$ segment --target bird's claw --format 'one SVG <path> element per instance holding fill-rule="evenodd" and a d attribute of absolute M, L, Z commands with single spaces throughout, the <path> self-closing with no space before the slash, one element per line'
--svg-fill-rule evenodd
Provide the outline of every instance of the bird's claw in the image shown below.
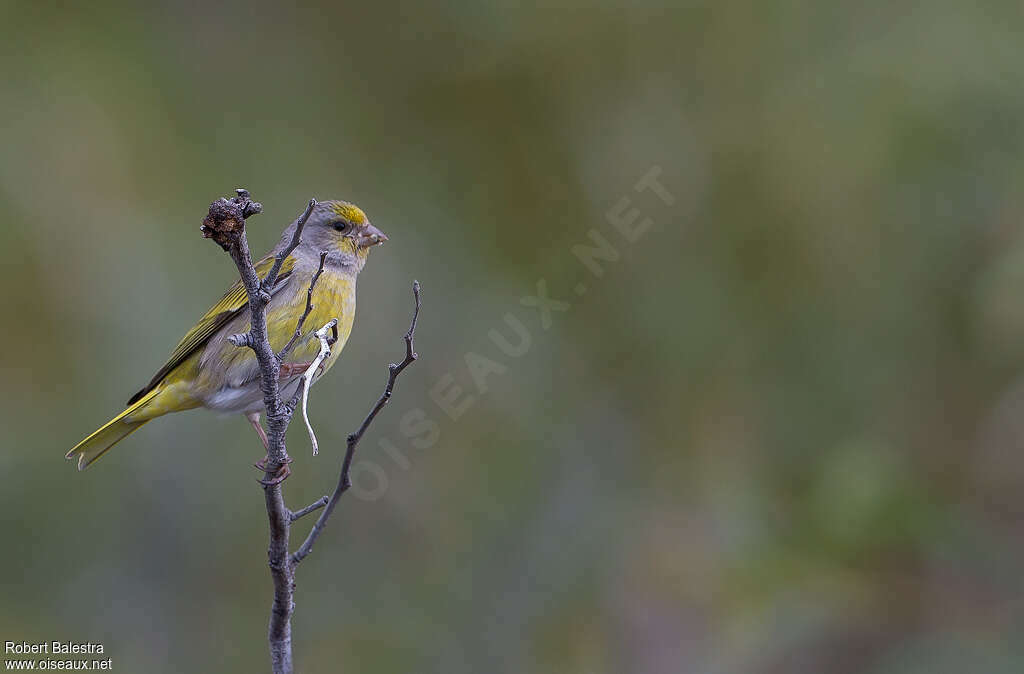
<path fill-rule="evenodd" d="M 273 478 L 269 479 L 261 479 L 257 481 L 266 487 L 269 487 L 277 485 L 281 483 L 290 476 L 291 471 L 287 464 L 282 464 Z"/>
<path fill-rule="evenodd" d="M 284 461 L 277 470 L 273 477 L 268 479 L 260 479 L 259 482 L 265 486 L 271 486 L 282 483 L 291 473 L 289 465 L 293 459 L 287 456 Z M 267 465 L 269 461 L 269 455 L 254 463 L 254 467 L 265 473 L 268 472 Z"/>
<path fill-rule="evenodd" d="M 265 456 L 254 464 L 254 468 L 255 467 L 261 471 L 266 472 L 267 470 L 267 464 L 270 460 L 269 454 Z M 286 456 L 284 460 L 284 464 L 290 464 L 293 460 L 291 456 Z"/>

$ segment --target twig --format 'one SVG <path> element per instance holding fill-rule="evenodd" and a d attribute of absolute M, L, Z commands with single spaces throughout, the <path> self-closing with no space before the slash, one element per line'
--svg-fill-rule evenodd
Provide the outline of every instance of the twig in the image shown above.
<path fill-rule="evenodd" d="M 279 273 L 284 261 L 294 250 L 300 244 L 302 231 L 311 214 L 317 203 L 316 199 L 310 199 L 305 210 L 298 220 L 291 242 L 281 251 L 275 257 L 275 261 L 263 282 L 263 291 L 269 293 L 276 282 Z"/>
<path fill-rule="evenodd" d="M 329 497 L 325 495 L 308 506 L 296 512 L 291 513 L 291 521 L 293 522 L 308 514 L 309 514 L 325 506 L 329 502 Z"/>
<path fill-rule="evenodd" d="M 322 532 L 336 505 L 342 495 L 351 487 L 350 470 L 356 447 L 359 442 L 379 412 L 390 401 L 397 378 L 405 368 L 419 357 L 414 348 L 414 337 L 421 303 L 419 282 L 414 280 L 413 289 L 415 303 L 414 312 L 410 327 L 404 337 L 406 348 L 406 356 L 400 364 L 389 364 L 389 375 L 385 389 L 356 432 L 347 436 L 347 447 L 337 485 L 323 511 L 305 540 L 291 558 L 296 565 L 309 555 L 316 541 Z"/>
<path fill-rule="evenodd" d="M 314 288 L 324 269 L 326 259 L 329 252 L 325 250 L 320 252 L 320 260 L 318 269 L 312 278 L 307 293 L 307 298 L 305 308 L 297 323 L 296 328 L 293 335 L 289 341 L 277 355 L 279 361 L 283 362 L 288 353 L 293 347 L 301 336 L 303 326 L 313 308 L 312 300 Z"/>

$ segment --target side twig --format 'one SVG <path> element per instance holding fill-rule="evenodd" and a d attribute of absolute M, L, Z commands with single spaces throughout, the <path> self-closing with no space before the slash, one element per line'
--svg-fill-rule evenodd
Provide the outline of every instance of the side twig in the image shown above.
<path fill-rule="evenodd" d="M 316 199 L 310 199 L 305 210 L 298 220 L 291 242 L 281 251 L 275 255 L 275 261 L 263 282 L 262 288 L 265 292 L 269 293 L 275 284 L 281 268 L 285 259 L 289 256 L 300 243 L 303 229 L 317 203 Z"/>
<path fill-rule="evenodd" d="M 302 335 L 302 329 L 306 320 L 314 307 L 312 303 L 313 291 L 324 269 L 326 260 L 328 255 L 328 251 L 321 251 L 319 265 L 318 269 L 313 276 L 307 291 L 307 298 L 305 308 L 297 323 L 296 328 L 290 340 L 277 355 L 279 361 L 283 361 Z"/>
<path fill-rule="evenodd" d="M 414 348 L 414 337 L 421 303 L 419 281 L 413 281 L 413 291 L 415 304 L 411 325 L 404 337 L 407 352 L 401 363 L 389 365 L 389 375 L 385 389 L 356 432 L 347 436 L 347 446 L 337 486 L 304 542 L 292 556 L 292 562 L 297 565 L 310 554 L 315 543 L 321 534 L 342 495 L 351 487 L 350 470 L 357 445 L 381 409 L 390 401 L 397 378 L 405 368 L 418 358 Z"/>
<path fill-rule="evenodd" d="M 325 495 L 316 501 L 302 509 L 291 514 L 291 519 L 293 522 L 323 507 L 328 503 L 329 497 Z"/>

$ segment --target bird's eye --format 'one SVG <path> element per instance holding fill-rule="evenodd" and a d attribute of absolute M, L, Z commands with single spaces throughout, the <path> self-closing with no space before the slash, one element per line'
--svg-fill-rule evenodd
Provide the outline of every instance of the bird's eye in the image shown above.
<path fill-rule="evenodd" d="M 335 231 L 342 232 L 346 230 L 348 225 L 344 222 L 339 221 L 334 224 Z"/>

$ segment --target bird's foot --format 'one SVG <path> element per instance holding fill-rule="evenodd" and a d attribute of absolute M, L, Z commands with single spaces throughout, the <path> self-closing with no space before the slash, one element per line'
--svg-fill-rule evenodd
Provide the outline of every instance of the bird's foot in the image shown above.
<path fill-rule="evenodd" d="M 278 485 L 290 476 L 291 472 L 288 464 L 282 464 L 273 478 L 269 479 L 264 479 L 258 480 L 259 483 L 267 487 Z"/>
<path fill-rule="evenodd" d="M 285 460 L 279 467 L 272 478 L 265 478 L 258 481 L 265 486 L 271 486 L 282 483 L 291 473 L 289 465 L 292 461 L 292 457 L 286 457 Z M 257 469 L 265 473 L 268 471 L 269 454 L 254 464 Z"/>
<path fill-rule="evenodd" d="M 312 364 L 312 361 L 308 362 L 290 363 L 281 363 L 280 370 L 279 379 L 284 380 L 289 379 L 294 376 L 302 374 L 306 372 Z"/>
<path fill-rule="evenodd" d="M 266 473 L 267 469 L 267 464 L 269 463 L 270 459 L 269 455 L 265 455 L 264 457 L 253 464 L 255 468 Z M 294 460 L 290 457 L 286 457 L 285 464 L 291 463 Z"/>

